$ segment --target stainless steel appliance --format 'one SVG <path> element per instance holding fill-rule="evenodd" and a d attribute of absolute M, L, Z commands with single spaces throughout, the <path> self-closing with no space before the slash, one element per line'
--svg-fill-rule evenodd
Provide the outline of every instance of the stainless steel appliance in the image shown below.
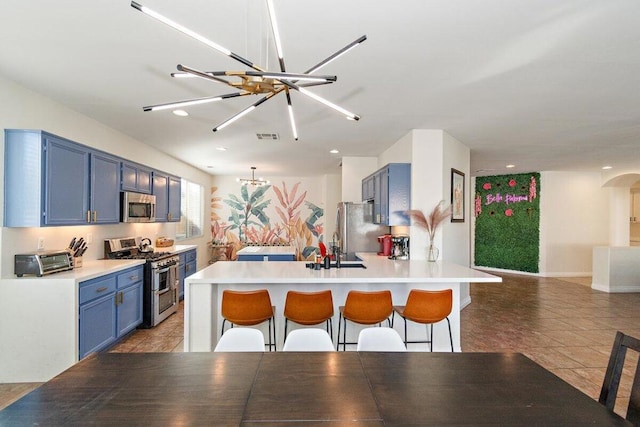
<path fill-rule="evenodd" d="M 72 254 L 64 249 L 59 251 L 42 251 L 26 254 L 16 254 L 14 257 L 14 272 L 16 276 L 21 277 L 25 274 L 32 274 L 40 277 L 49 274 L 73 269 L 73 265 Z"/>
<path fill-rule="evenodd" d="M 393 247 L 392 250 L 392 254 L 388 257 L 391 259 L 409 260 L 409 236 L 403 235 L 397 235 L 391 237 Z"/>
<path fill-rule="evenodd" d="M 140 327 L 145 328 L 152 328 L 177 311 L 179 300 L 179 277 L 178 273 L 180 264 L 179 256 L 166 252 L 140 251 L 142 241 L 148 240 L 140 237 L 125 237 L 127 238 L 108 239 L 104 241 L 105 258 L 112 259 L 145 259 L 144 274 L 143 311 L 143 322 Z"/>
<path fill-rule="evenodd" d="M 121 192 L 121 221 L 124 222 L 143 223 L 155 221 L 156 203 L 156 196 L 152 195 L 132 192 Z"/>
<path fill-rule="evenodd" d="M 341 202 L 338 203 L 336 224 L 337 228 L 337 237 L 339 241 L 340 252 L 348 259 L 356 252 L 373 252 L 377 253 L 379 248 L 378 236 L 390 233 L 390 227 L 376 224 L 373 223 L 373 203 L 367 203 Z"/>

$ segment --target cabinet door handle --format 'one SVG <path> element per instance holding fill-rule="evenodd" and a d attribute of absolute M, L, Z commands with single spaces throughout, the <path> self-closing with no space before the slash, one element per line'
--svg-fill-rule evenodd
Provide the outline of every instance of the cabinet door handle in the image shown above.
<path fill-rule="evenodd" d="M 93 211 L 93 222 L 97 222 L 97 211 Z"/>
<path fill-rule="evenodd" d="M 117 306 L 123 304 L 123 292 L 118 292 L 115 296 L 115 305 Z"/>
<path fill-rule="evenodd" d="M 167 219 L 170 221 L 172 218 L 172 214 L 170 213 L 167 214 Z"/>
<path fill-rule="evenodd" d="M 89 223 L 91 222 L 91 217 L 90 219 L 91 212 L 89 209 L 86 214 L 86 222 Z"/>
<path fill-rule="evenodd" d="M 136 275 L 131 275 L 133 276 L 129 276 L 129 280 L 133 280 L 131 281 L 138 279 L 138 276 Z"/>
<path fill-rule="evenodd" d="M 105 291 L 109 288 L 107 287 L 101 287 L 95 290 L 97 291 L 95 292 L 100 293 Z"/>

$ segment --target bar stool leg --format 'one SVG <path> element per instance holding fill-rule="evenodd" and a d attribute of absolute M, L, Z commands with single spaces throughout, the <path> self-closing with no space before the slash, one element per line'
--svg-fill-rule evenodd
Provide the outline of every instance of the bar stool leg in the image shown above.
<path fill-rule="evenodd" d="M 452 336 L 451 328 L 449 320 L 447 316 L 446 318 L 448 325 L 450 339 L 451 347 L 451 351 L 454 352 L 454 350 Z"/>

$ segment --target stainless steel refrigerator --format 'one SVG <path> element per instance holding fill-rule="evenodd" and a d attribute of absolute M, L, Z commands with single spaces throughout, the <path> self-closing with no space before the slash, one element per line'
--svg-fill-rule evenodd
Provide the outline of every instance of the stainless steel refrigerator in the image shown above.
<path fill-rule="evenodd" d="M 337 236 L 340 242 L 340 249 L 341 253 L 350 255 L 356 252 L 377 252 L 381 249 L 377 239 L 380 235 L 389 234 L 390 230 L 389 226 L 378 225 L 373 223 L 373 203 L 339 202 L 337 209 Z"/>

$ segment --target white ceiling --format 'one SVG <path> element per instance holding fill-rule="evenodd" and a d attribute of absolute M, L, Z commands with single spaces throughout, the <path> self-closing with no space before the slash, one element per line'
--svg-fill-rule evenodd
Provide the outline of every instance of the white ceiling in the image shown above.
<path fill-rule="evenodd" d="M 185 108 L 191 115 L 184 119 L 167 112 L 143 112 L 142 106 L 234 92 L 231 87 L 199 79 L 179 80 L 168 77 L 179 63 L 201 70 L 248 70 L 245 66 L 131 8 L 129 0 L 78 0 L 32 1 L 4 0 L 0 4 L 0 74 L 212 174 L 249 174 L 251 166 L 257 166 L 259 175 L 306 176 L 337 172 L 341 156 L 376 156 L 413 129 L 443 129 L 471 149 L 471 175 L 506 174 L 505 164 L 516 164 L 515 171 L 564 170 L 598 170 L 606 164 L 620 169 L 640 166 L 640 7 L 638 0 L 404 0 L 400 2 L 373 0 L 274 0 L 288 72 L 302 72 L 363 34 L 369 40 L 323 69 L 321 73 L 338 75 L 337 83 L 310 89 L 362 117 L 358 122 L 349 121 L 336 112 L 300 94 L 291 93 L 300 137 L 293 142 L 283 94 L 274 98 L 226 128 L 213 134 L 212 127 L 259 99 L 251 96 Z M 142 3 L 271 71 L 278 69 L 264 0 L 138 0 Z M 279 133 L 279 141 L 259 141 L 255 133 Z M 335 147 L 341 154 L 329 154 Z"/>

